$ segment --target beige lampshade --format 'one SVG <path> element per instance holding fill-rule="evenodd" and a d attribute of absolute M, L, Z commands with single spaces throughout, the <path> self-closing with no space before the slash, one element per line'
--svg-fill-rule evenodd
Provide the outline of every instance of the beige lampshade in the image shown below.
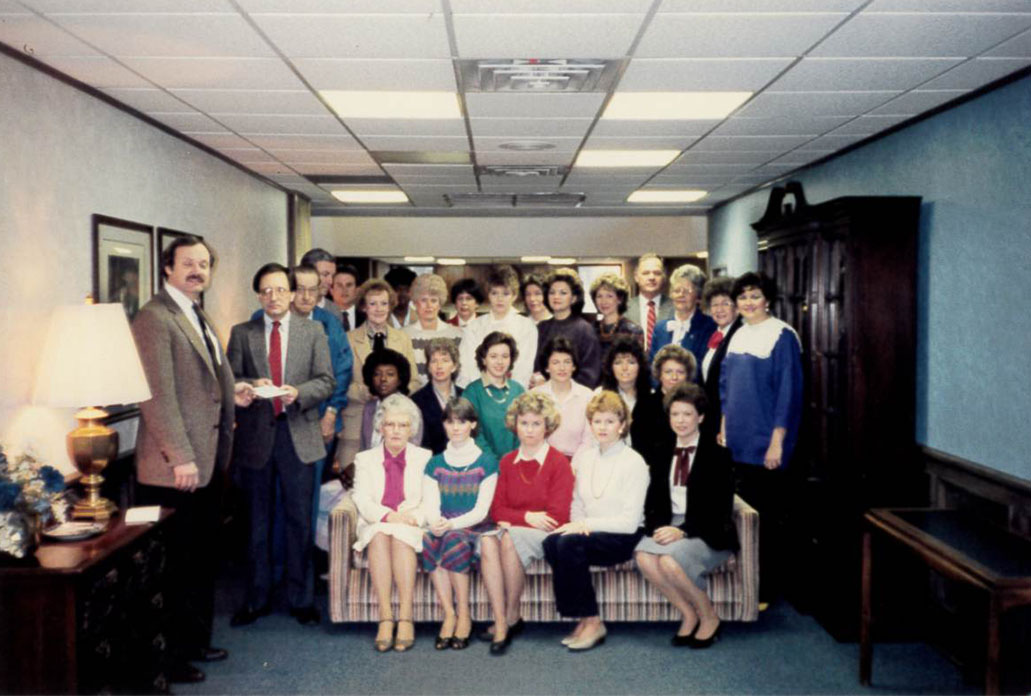
<path fill-rule="evenodd" d="M 116 404 L 131 404 L 150 399 L 151 393 L 123 307 L 119 304 L 83 304 L 58 307 L 52 316 L 40 358 L 33 397 L 33 404 L 58 407 L 102 406 Z"/>

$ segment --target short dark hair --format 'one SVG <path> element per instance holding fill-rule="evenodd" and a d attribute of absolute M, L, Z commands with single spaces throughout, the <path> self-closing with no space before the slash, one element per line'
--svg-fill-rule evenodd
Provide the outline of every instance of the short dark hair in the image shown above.
<path fill-rule="evenodd" d="M 483 373 L 486 369 L 486 365 L 485 361 L 487 353 L 490 349 L 496 345 L 503 344 L 508 346 L 510 350 L 510 370 L 515 363 L 519 353 L 514 338 L 509 334 L 499 331 L 494 331 L 487 335 L 475 350 L 475 358 L 478 369 Z"/>
<path fill-rule="evenodd" d="M 461 421 L 472 422 L 474 425 L 471 435 L 475 435 L 479 428 L 479 422 L 478 415 L 475 408 L 471 402 L 461 396 L 449 399 L 443 410 L 442 422 L 446 422 L 453 419 Z"/>
<path fill-rule="evenodd" d="M 253 278 L 252 283 L 252 288 L 255 293 L 260 293 L 260 281 L 266 276 L 275 273 L 282 273 L 287 276 L 288 280 L 289 288 L 292 291 L 296 290 L 296 283 L 293 275 L 284 265 L 273 262 L 267 263 L 257 270 Z"/>
<path fill-rule="evenodd" d="M 559 268 L 554 271 L 548 276 L 544 290 L 545 294 L 545 304 L 553 311 L 547 299 L 551 286 L 557 282 L 564 282 L 571 290 L 573 297 L 573 301 L 571 307 L 572 316 L 577 316 L 581 314 L 585 304 L 585 297 L 583 284 L 575 270 L 568 268 Z"/>
<path fill-rule="evenodd" d="M 485 296 L 474 278 L 462 278 L 455 282 L 450 289 L 450 299 L 452 303 L 455 303 L 459 294 L 466 293 L 470 295 L 481 305 L 485 300 Z"/>
<path fill-rule="evenodd" d="M 336 264 L 336 258 L 329 252 L 321 248 L 312 248 L 301 257 L 300 265 L 306 265 L 314 268 L 318 262 L 330 262 Z"/>
<path fill-rule="evenodd" d="M 204 246 L 208 251 L 210 259 L 210 268 L 213 270 L 216 264 L 217 258 L 213 248 L 204 240 L 200 237 L 190 234 L 175 237 L 169 245 L 161 253 L 161 266 L 162 270 L 174 267 L 175 257 L 178 249 L 183 247 L 194 246 L 199 244 Z"/>
<path fill-rule="evenodd" d="M 408 268 L 403 266 L 394 266 L 384 275 L 383 279 L 395 289 L 400 286 L 410 286 L 417 276 L 415 272 Z"/>
<path fill-rule="evenodd" d="M 303 264 L 299 264 L 290 270 L 289 277 L 292 289 L 296 289 L 297 284 L 296 280 L 297 274 L 303 273 L 314 274 L 318 279 L 319 275 L 317 270 L 315 267 Z"/>
<path fill-rule="evenodd" d="M 370 391 L 375 394 L 373 387 L 373 379 L 376 368 L 382 365 L 393 365 L 397 370 L 399 381 L 398 392 L 408 396 L 411 368 L 407 358 L 395 350 L 386 348 L 381 350 L 370 353 L 362 367 L 362 375 L 363 381 Z"/>
<path fill-rule="evenodd" d="M 358 269 L 354 265 L 345 263 L 346 264 L 338 264 L 337 268 L 334 274 L 334 277 L 339 274 L 347 274 L 352 276 L 357 284 L 359 280 L 359 274 Z"/>
<path fill-rule="evenodd" d="M 528 287 L 533 286 L 539 287 L 543 292 L 546 285 L 544 277 L 538 274 L 528 274 L 523 280 L 520 286 L 520 297 L 525 300 L 525 294 Z"/>
<path fill-rule="evenodd" d="M 545 345 L 541 354 L 541 373 L 550 380 L 551 376 L 547 368 L 547 364 L 551 356 L 556 353 L 567 354 L 572 358 L 574 369 L 574 374 L 578 371 L 580 366 L 576 348 L 572 342 L 566 336 L 553 336 Z"/>
<path fill-rule="evenodd" d="M 775 281 L 771 278 L 762 273 L 752 272 L 746 272 L 735 280 L 733 285 L 731 298 L 736 302 L 737 298 L 749 288 L 756 288 L 761 291 L 768 304 L 772 305 L 777 297 L 777 290 Z"/>
<path fill-rule="evenodd" d="M 519 293 L 519 279 L 518 274 L 512 266 L 507 264 L 502 264 L 491 268 L 487 274 L 485 283 L 488 293 L 492 287 L 504 287 L 510 290 L 514 294 Z"/>
<path fill-rule="evenodd" d="M 729 276 L 713 277 L 705 283 L 702 294 L 702 304 L 704 308 L 708 308 L 714 298 L 723 295 L 727 296 L 733 302 L 735 298 L 732 294 L 735 279 Z"/>
<path fill-rule="evenodd" d="M 693 382 L 683 382 L 675 387 L 671 392 L 663 397 L 663 404 L 665 412 L 668 415 L 673 404 L 679 402 L 689 403 L 695 408 L 699 415 L 705 415 L 708 405 L 708 398 L 703 388 Z"/>
<path fill-rule="evenodd" d="M 619 383 L 614 374 L 614 362 L 617 356 L 623 354 L 630 355 L 637 361 L 639 368 L 635 383 L 636 395 L 638 399 L 650 393 L 651 387 L 651 374 L 648 359 L 640 342 L 631 337 L 619 336 L 612 343 L 605 356 L 602 369 L 601 382 L 603 389 L 614 391 L 618 392 Z"/>
<path fill-rule="evenodd" d="M 423 349 L 427 366 L 435 353 L 443 353 L 452 359 L 455 366 L 452 372 L 452 379 L 457 375 L 460 369 L 460 355 L 458 346 L 454 339 L 442 336 L 436 336 L 428 341 Z"/>

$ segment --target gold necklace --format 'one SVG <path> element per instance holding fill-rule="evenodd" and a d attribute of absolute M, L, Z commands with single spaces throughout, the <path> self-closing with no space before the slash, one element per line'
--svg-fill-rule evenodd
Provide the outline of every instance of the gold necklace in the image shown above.
<path fill-rule="evenodd" d="M 509 385 L 507 383 L 502 387 L 498 387 L 495 385 L 484 385 L 484 391 L 496 404 L 504 404 L 507 402 L 510 389 Z M 491 386 L 501 392 L 502 396 L 500 400 L 491 393 L 490 388 Z"/>

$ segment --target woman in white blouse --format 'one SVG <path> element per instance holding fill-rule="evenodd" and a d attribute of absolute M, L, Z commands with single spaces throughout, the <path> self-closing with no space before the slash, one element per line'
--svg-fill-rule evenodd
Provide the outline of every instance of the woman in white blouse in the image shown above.
<path fill-rule="evenodd" d="M 355 477 L 352 497 L 358 511 L 357 538 L 354 549 L 360 551 L 367 548 L 371 580 L 377 596 L 380 620 L 374 645 L 377 651 L 384 652 L 392 648 L 398 651 L 408 650 L 414 643 L 413 598 L 417 564 L 416 553 L 422 550 L 424 515 L 421 506 L 424 470 L 432 452 L 408 443 L 413 424 L 420 418 L 418 408 L 405 395 L 393 394 L 382 402 L 382 417 L 377 425 L 383 437 L 382 445 L 359 453 L 355 456 Z M 391 598 L 392 586 L 396 586 L 399 599 L 399 615 L 396 639 Z"/>
<path fill-rule="evenodd" d="M 603 391 L 592 398 L 587 407 L 587 413 L 595 443 L 581 449 L 573 459 L 572 465 L 576 479 L 570 513 L 570 522 L 557 528 L 544 542 L 545 557 L 552 567 L 557 608 L 561 615 L 580 619 L 571 634 L 561 641 L 572 651 L 588 650 L 605 641 L 606 629 L 600 617 L 590 573 L 591 565 L 612 566 L 629 560 L 642 534 L 644 501 L 649 482 L 648 468 L 643 458 L 622 440 L 630 421 L 627 406 L 615 392 Z"/>

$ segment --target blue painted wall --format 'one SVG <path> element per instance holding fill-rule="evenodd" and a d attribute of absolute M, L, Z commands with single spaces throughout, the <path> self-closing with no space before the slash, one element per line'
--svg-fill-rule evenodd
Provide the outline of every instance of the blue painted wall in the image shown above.
<path fill-rule="evenodd" d="M 797 173 L 809 201 L 815 203 L 847 195 L 918 195 L 923 197 L 919 235 L 916 441 L 1031 481 L 1031 76 L 1002 87 L 823 164 Z M 709 217 L 710 266 L 727 265 L 731 275 L 755 268 L 755 236 L 749 225 L 761 216 L 769 194 L 765 189 L 714 210 Z"/>

